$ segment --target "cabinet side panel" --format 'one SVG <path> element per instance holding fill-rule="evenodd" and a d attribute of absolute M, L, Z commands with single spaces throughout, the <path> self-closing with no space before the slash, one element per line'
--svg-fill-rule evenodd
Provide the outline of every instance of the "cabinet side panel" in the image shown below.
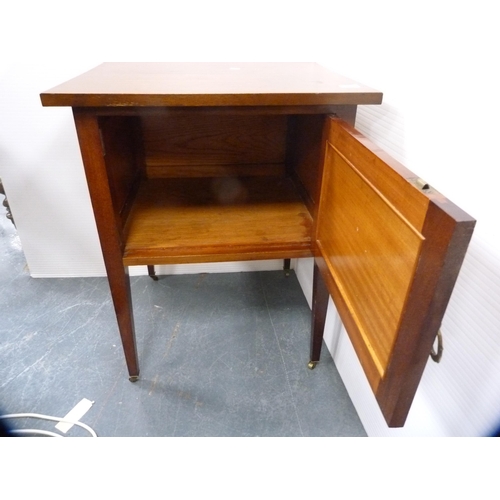
<path fill-rule="evenodd" d="M 288 153 L 287 156 L 287 162 L 288 170 L 294 179 L 304 198 L 311 212 L 314 212 L 314 208 L 318 202 L 319 196 L 319 187 L 318 180 L 320 169 L 320 163 L 322 148 L 322 138 L 325 115 L 298 115 L 289 117 Z"/>
<path fill-rule="evenodd" d="M 103 144 L 104 156 L 116 218 L 123 227 L 134 196 L 137 190 L 140 179 L 143 175 L 143 159 L 141 133 L 139 120 L 135 117 L 106 117 L 99 120 L 101 139 Z"/>
<path fill-rule="evenodd" d="M 357 109 L 356 105 L 338 105 L 330 107 L 328 111 L 293 115 L 289 117 L 286 164 L 288 173 L 294 180 L 311 213 L 315 213 L 319 203 L 325 139 L 329 129 L 325 126 L 327 117 L 331 115 L 341 119 L 350 125 L 354 125 Z"/>

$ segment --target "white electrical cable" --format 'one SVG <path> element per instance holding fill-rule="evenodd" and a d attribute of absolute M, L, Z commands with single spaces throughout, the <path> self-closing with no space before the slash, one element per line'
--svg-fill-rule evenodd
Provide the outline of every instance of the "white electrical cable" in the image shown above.
<path fill-rule="evenodd" d="M 89 426 L 81 422 L 68 420 L 63 418 L 55 417 L 41 414 L 31 413 L 19 413 L 17 414 L 0 415 L 0 419 L 25 418 L 35 418 L 52 421 L 69 423 L 75 425 L 77 425 L 83 428 L 90 433 L 92 437 L 97 437 L 96 432 Z M 64 437 L 55 433 L 51 433 L 48 431 L 38 431 L 45 435 L 52 435 L 60 437 Z M 49 432 L 49 434 L 45 433 Z"/>
<path fill-rule="evenodd" d="M 53 432 L 41 430 L 39 429 L 15 429 L 13 430 L 9 430 L 9 433 L 15 435 L 34 435 L 32 434 L 39 435 L 54 437 L 61 438 L 65 437 L 61 435 Z"/>

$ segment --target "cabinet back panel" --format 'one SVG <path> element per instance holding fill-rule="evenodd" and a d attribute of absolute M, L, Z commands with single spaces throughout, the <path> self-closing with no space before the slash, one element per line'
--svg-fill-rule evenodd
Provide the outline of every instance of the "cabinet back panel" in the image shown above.
<path fill-rule="evenodd" d="M 142 124 L 145 153 L 146 172 L 149 178 L 160 177 L 207 177 L 231 175 L 282 175 L 284 171 L 286 144 L 287 120 L 286 116 L 264 116 L 256 115 L 244 116 L 220 115 L 216 116 L 203 114 L 169 115 L 168 111 L 160 114 L 146 115 L 142 117 Z"/>

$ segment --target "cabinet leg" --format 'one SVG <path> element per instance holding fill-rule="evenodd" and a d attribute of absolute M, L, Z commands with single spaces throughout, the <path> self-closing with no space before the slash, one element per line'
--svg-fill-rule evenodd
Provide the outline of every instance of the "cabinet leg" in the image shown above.
<path fill-rule="evenodd" d="M 289 276 L 291 267 L 291 259 L 284 259 L 284 264 L 283 268 L 285 273 L 285 276 Z"/>
<path fill-rule="evenodd" d="M 139 366 L 136 345 L 130 283 L 128 272 L 128 268 L 121 266 L 114 266 L 113 270 L 108 269 L 108 279 L 122 343 L 130 380 L 137 380 L 139 373 Z"/>
<path fill-rule="evenodd" d="M 154 281 L 158 281 L 158 277 L 155 272 L 155 266 L 153 265 L 149 265 L 147 266 L 149 278 L 150 276 Z"/>
<path fill-rule="evenodd" d="M 85 110 L 81 108 L 73 108 L 75 123 L 90 194 L 111 292 L 127 366 L 130 377 L 137 377 L 139 373 L 138 361 L 136 347 L 132 306 L 128 268 L 123 266 L 121 223 L 117 218 L 108 176 L 108 169 L 105 159 L 106 155 L 98 116 L 94 112 Z"/>
<path fill-rule="evenodd" d="M 313 369 L 320 358 L 325 324 L 329 297 L 329 293 L 325 283 L 322 277 L 319 269 L 316 263 L 314 265 L 313 288 L 312 310 L 311 327 L 310 356 L 309 368 Z"/>

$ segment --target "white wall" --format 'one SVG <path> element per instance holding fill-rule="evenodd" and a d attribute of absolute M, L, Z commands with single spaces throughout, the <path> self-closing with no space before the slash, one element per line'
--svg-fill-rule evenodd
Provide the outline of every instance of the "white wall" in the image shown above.
<path fill-rule="evenodd" d="M 500 105 L 494 93 L 500 79 L 495 62 L 500 38 L 494 22 L 493 8 L 486 2 L 439 2 L 418 2 L 413 9 L 403 2 L 399 7 L 383 12 L 378 1 L 373 3 L 373 17 L 360 23 L 351 62 L 342 62 L 342 68 L 355 78 L 385 91 L 384 106 L 361 109 L 358 116 L 357 127 L 478 220 L 474 237 L 442 326 L 445 348 L 443 360 L 439 365 L 429 361 L 406 425 L 402 430 L 388 430 L 360 375 L 352 348 L 332 311 L 325 334 L 327 341 L 369 435 L 401 435 L 474 436 L 490 434 L 500 423 L 500 307 L 500 235 L 498 230 L 499 198 L 497 191 L 500 162 L 497 151 Z M 370 54 L 363 53 L 362 44 Z"/>
<path fill-rule="evenodd" d="M 100 0 L 74 3 L 65 15 L 59 2 L 35 2 L 27 8 L 23 2 L 2 9 L 3 24 L 0 33 L 0 174 L 6 187 L 30 269 L 33 276 L 86 276 L 103 274 L 102 261 L 69 109 L 41 108 L 39 93 L 106 60 L 154 60 L 315 61 L 384 92 L 384 105 L 360 111 L 357 127 L 479 220 L 475 235 L 444 323 L 445 353 L 441 365 L 429 363 L 406 428 L 391 432 L 383 424 L 363 383 L 350 344 L 331 313 L 325 337 L 369 435 L 485 435 L 500 422 L 500 412 L 494 405 L 500 398 L 500 319 L 497 306 L 500 302 L 500 239 L 497 220 L 500 209 L 498 186 L 499 161 L 496 149 L 500 103 L 496 95 L 498 86 L 497 49 L 500 44 L 493 1 L 439 1 L 400 2 L 375 0 L 286 2 L 279 1 L 229 2 L 163 2 L 160 11 L 157 2 L 104 2 Z M 307 261 L 298 270 L 305 284 L 309 272 Z"/>

